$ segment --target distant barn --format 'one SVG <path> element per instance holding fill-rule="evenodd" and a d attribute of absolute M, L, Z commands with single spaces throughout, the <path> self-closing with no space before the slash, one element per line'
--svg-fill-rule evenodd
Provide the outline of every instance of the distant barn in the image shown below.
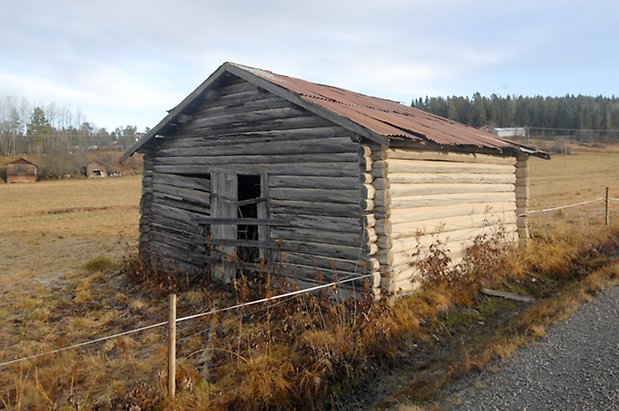
<path fill-rule="evenodd" d="M 89 178 L 99 178 L 108 177 L 108 170 L 106 165 L 98 161 L 93 161 L 87 164 L 86 171 L 86 176 Z"/>
<path fill-rule="evenodd" d="M 29 161 L 24 158 L 20 158 L 7 164 L 6 169 L 6 179 L 7 183 L 29 183 L 36 182 L 38 174 L 38 169 L 37 165 Z"/>
<path fill-rule="evenodd" d="M 527 239 L 526 214 L 528 203 L 528 156 L 548 156 L 532 148 L 503 140 L 487 132 L 387 100 L 226 62 L 126 153 L 124 159 L 137 152 L 144 153 L 143 193 L 141 202 L 140 254 L 153 264 L 168 264 L 198 275 L 207 273 L 222 281 L 231 282 L 237 273 L 228 266 L 231 255 L 241 259 L 244 267 L 268 266 L 275 275 L 291 278 L 303 286 L 313 285 L 336 274 L 340 279 L 361 274 L 371 275 L 370 286 L 373 293 L 391 295 L 408 292 L 420 284 L 420 273 L 411 265 L 420 246 L 424 252 L 437 238 L 444 242 L 455 260 L 475 237 L 503 227 L 509 240 Z"/>

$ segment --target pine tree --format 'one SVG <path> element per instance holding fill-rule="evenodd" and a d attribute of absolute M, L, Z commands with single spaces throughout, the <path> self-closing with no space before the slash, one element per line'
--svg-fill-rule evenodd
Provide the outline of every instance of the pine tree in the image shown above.
<path fill-rule="evenodd" d="M 43 150 L 43 144 L 47 137 L 49 137 L 52 131 L 52 128 L 44 112 L 40 107 L 36 107 L 33 111 L 30 117 L 30 121 L 27 126 L 27 136 L 30 147 L 35 149 L 37 154 L 40 155 Z"/>

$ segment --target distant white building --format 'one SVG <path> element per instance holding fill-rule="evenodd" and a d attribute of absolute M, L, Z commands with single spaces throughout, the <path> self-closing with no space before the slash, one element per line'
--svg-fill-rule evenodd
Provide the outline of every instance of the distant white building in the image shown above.
<path fill-rule="evenodd" d="M 522 127 L 512 127 L 510 128 L 496 128 L 495 127 L 494 132 L 497 136 L 498 137 L 502 138 L 517 137 L 526 137 L 527 133 L 526 132 L 526 128 Z"/>

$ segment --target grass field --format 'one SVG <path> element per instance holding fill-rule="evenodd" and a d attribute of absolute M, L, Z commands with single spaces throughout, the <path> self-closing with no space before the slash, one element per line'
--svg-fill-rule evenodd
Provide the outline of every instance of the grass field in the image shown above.
<path fill-rule="evenodd" d="M 614 197 L 619 197 L 619 152 L 576 152 L 572 155 L 564 156 L 556 155 L 550 160 L 543 160 L 536 158 L 532 158 L 530 164 L 530 193 L 531 201 L 530 208 L 535 209 L 559 206 L 576 202 L 588 200 L 604 196 L 605 187 L 609 187 Z"/>
<path fill-rule="evenodd" d="M 39 182 L 35 184 L 0 184 L 0 247 L 3 257 L 0 261 L 0 282 L 5 290 L 14 282 L 19 283 L 23 280 L 46 280 L 60 274 L 78 270 L 81 265 L 97 256 L 105 256 L 113 260 L 119 259 L 128 247 L 134 246 L 137 237 L 138 207 L 141 189 L 141 180 L 139 176 L 102 179 L 82 179 Z"/>
<path fill-rule="evenodd" d="M 123 278 L 105 274 L 135 248 L 138 229 L 138 206 L 141 189 L 139 176 L 104 179 L 51 181 L 20 185 L 0 184 L 0 291 L 0 362 L 81 341 L 93 337 L 165 319 L 165 302 L 158 301 L 127 284 Z M 0 407 L 13 408 L 51 408 L 58 393 L 75 392 L 86 408 L 102 403 L 105 410 L 114 394 L 147 376 L 151 382 L 161 377 L 165 355 L 161 332 L 152 332 L 107 343 L 101 350 L 80 356 L 74 352 L 21 365 L 8 371 L 0 368 Z M 565 158 L 558 156 L 549 161 L 532 159 L 530 168 L 531 182 L 531 209 L 560 206 L 603 196 L 605 187 L 610 187 L 612 197 L 619 197 L 619 152 L 579 152 Z M 603 217 L 603 201 L 588 206 L 537 215 L 531 219 L 532 225 L 549 225 L 558 221 L 589 226 L 601 224 Z M 208 295 L 196 291 L 181 295 L 179 310 L 188 314 L 204 309 Z M 184 343 L 185 356 L 200 348 L 200 339 Z M 619 219 L 619 201 L 613 201 L 610 219 Z M 64 404 L 70 406 L 70 399 L 64 395 Z"/>

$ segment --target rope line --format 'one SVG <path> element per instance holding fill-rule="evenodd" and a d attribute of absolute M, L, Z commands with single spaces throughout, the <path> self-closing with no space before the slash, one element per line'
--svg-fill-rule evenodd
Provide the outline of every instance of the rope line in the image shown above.
<path fill-rule="evenodd" d="M 306 293 L 366 278 L 373 277 L 375 273 L 355 276 L 358 267 L 358 263 L 361 253 L 361 245 L 359 251 L 359 257 L 355 265 L 354 274 L 348 278 L 325 284 L 294 291 L 270 297 L 260 299 L 248 302 L 183 317 L 176 319 L 176 323 L 178 323 L 206 316 L 234 310 L 263 303 L 297 296 Z M 0 363 L 0 368 L 9 365 L 25 361 L 74 349 L 147 330 L 161 327 L 168 324 L 168 320 L 130 330 L 60 348 Z M 605 200 L 604 196 L 592 200 L 556 207 L 538 210 L 532 210 L 516 216 L 520 217 L 532 214 L 548 212 L 590 204 L 598 201 Z M 610 197 L 608 200 L 619 201 L 619 198 L 614 198 Z"/>
<path fill-rule="evenodd" d="M 532 214 L 541 213 L 559 210 L 569 208 L 580 206 L 593 203 L 599 201 L 606 199 L 602 197 L 591 200 L 580 202 L 578 203 L 550 208 L 539 210 L 532 210 L 518 215 L 516 216 L 521 217 Z"/>
<path fill-rule="evenodd" d="M 265 302 L 279 300 L 287 297 L 291 297 L 318 290 L 370 277 L 374 275 L 373 273 L 346 278 L 342 280 L 334 281 L 330 283 L 307 288 L 265 298 L 205 312 L 175 319 L 177 323 L 219 313 L 238 309 L 243 307 L 256 305 Z M 164 321 L 135 329 L 95 339 L 33 355 L 0 363 L 1 367 L 45 356 L 101 342 L 108 340 L 167 325 L 169 321 Z"/>

